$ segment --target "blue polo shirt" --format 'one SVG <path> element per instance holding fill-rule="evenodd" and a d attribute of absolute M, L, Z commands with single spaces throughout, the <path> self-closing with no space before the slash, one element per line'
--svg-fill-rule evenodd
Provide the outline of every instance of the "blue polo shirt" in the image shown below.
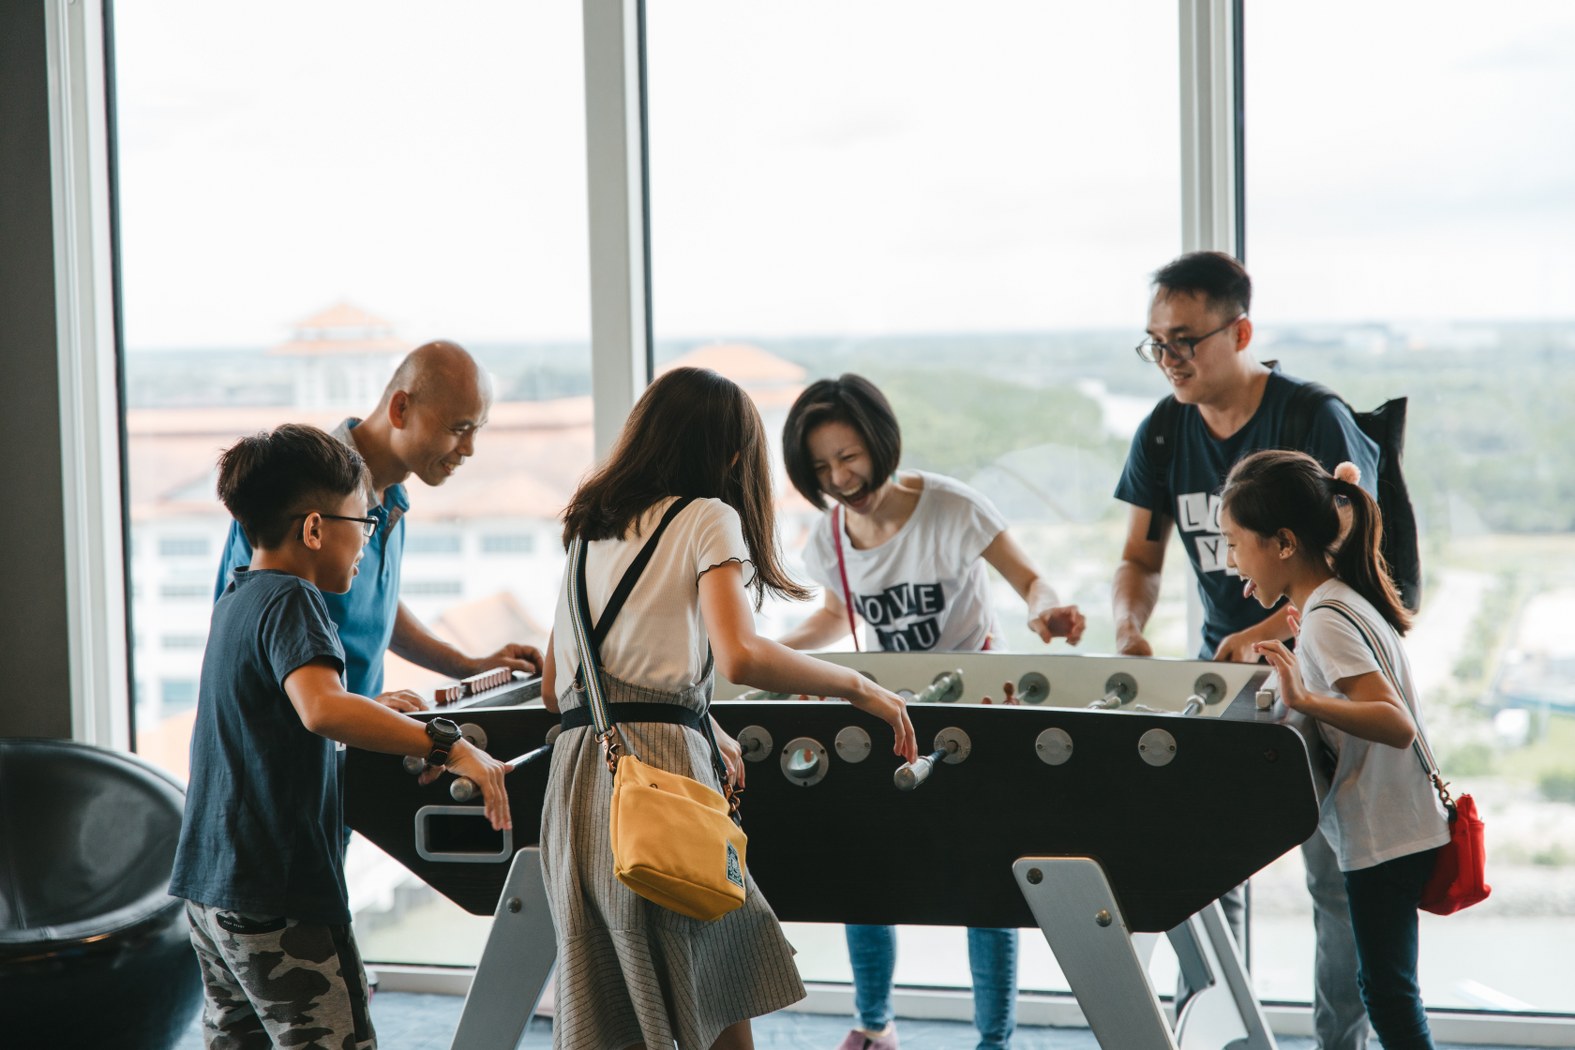
<path fill-rule="evenodd" d="M 203 662 L 190 750 L 190 781 L 170 886 L 171 894 L 211 907 L 327 924 L 350 922 L 342 857 L 343 819 L 334 741 L 307 730 L 282 685 L 293 672 L 319 659 L 343 667 L 343 652 L 318 587 L 300 577 L 276 570 L 241 570 L 215 606 Z"/>
<path fill-rule="evenodd" d="M 369 514 L 379 520 L 376 530 L 366 544 L 358 574 L 354 577 L 348 593 L 321 595 L 344 649 L 346 688 L 353 693 L 374 697 L 382 692 L 384 657 L 390 643 L 398 611 L 402 558 L 405 536 L 403 516 L 410 506 L 404 486 L 389 485 L 379 506 L 368 492 Z M 232 520 L 216 582 L 215 600 L 222 596 L 229 585 L 234 570 L 251 564 L 252 548 L 238 524 Z M 353 418 L 345 420 L 332 434 L 353 448 L 349 430 L 361 421 Z"/>
<path fill-rule="evenodd" d="M 1289 397 L 1304 381 L 1274 372 L 1269 375 L 1261 403 L 1252 418 L 1236 433 L 1222 440 L 1211 435 L 1196 405 L 1180 405 L 1178 437 L 1170 466 L 1168 489 L 1173 496 L 1172 506 L 1155 506 L 1160 498 L 1149 462 L 1147 434 L 1152 416 L 1145 418 L 1135 434 L 1115 495 L 1118 500 L 1171 517 L 1195 572 L 1204 613 L 1202 659 L 1210 659 L 1226 636 L 1261 622 L 1269 614 L 1255 599 L 1243 597 L 1239 574 L 1226 566 L 1225 544 L 1220 528 L 1220 490 L 1233 464 L 1253 452 L 1282 447 L 1280 434 Z M 1304 450 L 1332 471 L 1341 461 L 1351 461 L 1361 469 L 1361 486 L 1376 497 L 1378 445 L 1361 432 L 1347 407 L 1335 398 L 1321 404 L 1314 414 Z"/>

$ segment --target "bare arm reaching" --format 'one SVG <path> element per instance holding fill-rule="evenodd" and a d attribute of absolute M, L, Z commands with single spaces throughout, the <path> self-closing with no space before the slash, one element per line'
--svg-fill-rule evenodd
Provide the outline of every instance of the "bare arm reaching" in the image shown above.
<path fill-rule="evenodd" d="M 337 666 L 323 659 L 302 666 L 285 678 L 284 689 L 306 729 L 314 733 L 367 751 L 425 757 L 433 746 L 422 723 L 394 711 L 372 699 L 347 692 L 341 684 Z M 451 750 L 446 768 L 475 782 L 482 789 L 486 814 L 495 829 L 511 827 L 508 799 L 504 786 L 504 775 L 512 768 L 462 739 Z"/>
<path fill-rule="evenodd" d="M 1410 747 L 1415 737 L 1415 725 L 1409 711 L 1387 678 L 1381 672 L 1373 671 L 1340 679 L 1334 683 L 1345 699 L 1308 692 L 1301 677 L 1296 657 L 1280 641 L 1259 643 L 1257 650 L 1278 673 L 1282 698 L 1287 707 L 1354 736 L 1401 749 Z"/>
<path fill-rule="evenodd" d="M 1007 530 L 1002 530 L 982 553 L 984 560 L 999 572 L 1028 605 L 1029 627 L 1047 644 L 1053 637 L 1064 637 L 1069 644 L 1076 645 L 1080 640 L 1086 626 L 1085 618 L 1076 605 L 1061 605 L 1049 582 L 1043 579 L 1033 561 Z"/>
<path fill-rule="evenodd" d="M 434 634 L 400 601 L 389 649 L 397 655 L 424 668 L 455 678 L 462 678 L 498 667 L 503 667 L 529 674 L 536 674 L 542 667 L 542 655 L 535 647 L 516 643 L 504 645 L 494 653 L 475 657 L 467 656 Z"/>
<path fill-rule="evenodd" d="M 1112 608 L 1115 624 L 1117 653 L 1130 656 L 1153 656 L 1152 649 L 1143 632 L 1158 600 L 1165 555 L 1165 540 L 1152 541 L 1148 539 L 1152 515 L 1148 509 L 1132 506 L 1129 515 L 1129 529 L 1122 556 L 1113 581 Z M 1168 519 L 1159 531 L 1162 537 L 1168 534 Z"/>
<path fill-rule="evenodd" d="M 894 729 L 894 753 L 911 762 L 917 758 L 915 734 L 901 698 L 854 671 L 809 656 L 756 633 L 752 605 L 744 588 L 742 569 L 736 562 L 713 567 L 700 578 L 699 586 L 701 611 L 719 671 L 733 683 L 778 692 L 843 697 L 860 709 L 879 717 Z"/>
<path fill-rule="evenodd" d="M 840 597 L 828 590 L 824 594 L 824 604 L 799 625 L 785 633 L 780 640 L 781 644 L 796 650 L 817 649 L 823 648 L 849 635 L 850 630 L 846 604 Z"/>

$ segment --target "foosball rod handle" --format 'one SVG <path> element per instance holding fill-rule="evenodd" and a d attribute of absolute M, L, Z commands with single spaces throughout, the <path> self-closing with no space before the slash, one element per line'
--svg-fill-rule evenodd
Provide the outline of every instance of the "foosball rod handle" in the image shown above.
<path fill-rule="evenodd" d="M 927 780 L 937 764 L 946 758 L 954 749 L 950 747 L 941 747 L 930 754 L 911 763 L 905 763 L 894 772 L 893 781 L 898 790 L 913 791 Z"/>
<path fill-rule="evenodd" d="M 466 777 L 457 777 L 450 786 L 449 791 L 451 798 L 458 802 L 468 802 L 479 796 L 481 792 L 475 782 Z M 508 764 L 515 770 L 551 753 L 553 745 L 549 743 L 509 760 Z"/>

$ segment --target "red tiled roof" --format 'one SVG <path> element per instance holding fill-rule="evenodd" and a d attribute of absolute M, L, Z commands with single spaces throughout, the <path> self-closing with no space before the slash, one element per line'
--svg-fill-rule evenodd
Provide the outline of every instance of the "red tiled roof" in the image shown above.
<path fill-rule="evenodd" d="M 399 354 L 410 348 L 396 336 L 392 322 L 375 316 L 352 304 L 342 301 L 293 325 L 293 338 L 270 349 L 270 355 L 302 356 Z"/>
<path fill-rule="evenodd" d="M 408 485 L 413 511 L 435 520 L 492 517 L 555 518 L 592 462 L 594 440 L 589 397 L 543 402 L 505 402 L 494 406 L 487 425 L 477 437 L 477 454 L 442 486 L 431 488 L 415 483 Z M 343 415 L 305 412 L 282 406 L 227 409 L 144 409 L 127 412 L 131 512 L 134 520 L 225 513 L 214 492 L 214 468 L 220 453 L 241 435 L 258 432 L 288 421 L 309 423 L 329 430 L 338 425 Z"/>
<path fill-rule="evenodd" d="M 757 346 L 741 343 L 725 343 L 699 347 L 663 365 L 658 371 L 663 373 L 677 367 L 709 368 L 732 380 L 756 395 L 760 388 L 790 384 L 803 385 L 807 374 L 803 367 L 772 354 Z"/>
<path fill-rule="evenodd" d="M 408 486 L 414 512 L 428 518 L 454 520 L 487 517 L 555 518 L 593 463 L 592 398 L 583 396 L 543 401 L 516 401 L 495 403 L 477 440 L 477 454 L 443 485 L 432 489 L 418 483 Z M 214 468 L 220 453 L 242 435 L 262 431 L 291 420 L 330 429 L 340 424 L 343 414 L 307 411 L 285 406 L 135 409 L 126 414 L 132 519 L 224 513 L 213 489 Z M 756 347 L 734 344 L 701 348 L 671 363 L 713 367 L 741 384 L 763 410 L 783 409 L 799 394 L 805 370 Z M 787 508 L 802 503 L 790 488 L 779 494 Z"/>
<path fill-rule="evenodd" d="M 311 317 L 295 322 L 292 327 L 296 329 L 369 328 L 393 329 L 393 323 L 386 319 L 378 317 L 346 301 L 339 301 Z"/>

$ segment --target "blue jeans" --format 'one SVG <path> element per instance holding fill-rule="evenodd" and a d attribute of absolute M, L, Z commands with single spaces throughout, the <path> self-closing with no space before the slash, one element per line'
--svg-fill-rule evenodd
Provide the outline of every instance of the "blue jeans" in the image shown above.
<path fill-rule="evenodd" d="M 1421 891 L 1433 872 L 1439 850 L 1435 848 L 1344 874 L 1358 958 L 1358 981 L 1369 1018 L 1385 1050 L 1430 1050 L 1434 1048 L 1417 981 L 1419 944 L 1417 912 Z"/>
<path fill-rule="evenodd" d="M 974 1020 L 980 1035 L 978 1050 L 1006 1050 L 1015 1030 L 1018 935 L 1017 929 L 971 929 L 967 931 L 974 1000 Z M 854 983 L 856 1013 L 860 1027 L 878 1032 L 893 1020 L 892 992 L 896 953 L 896 928 L 892 926 L 848 925 L 846 935 Z"/>

